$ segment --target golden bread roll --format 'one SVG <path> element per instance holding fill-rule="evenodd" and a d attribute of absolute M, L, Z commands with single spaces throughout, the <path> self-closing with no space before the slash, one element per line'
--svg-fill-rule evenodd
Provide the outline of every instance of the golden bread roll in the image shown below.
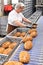
<path fill-rule="evenodd" d="M 23 65 L 23 63 L 16 61 L 7 61 L 9 62 L 5 62 L 4 65 Z"/>
<path fill-rule="evenodd" d="M 30 29 L 28 32 L 29 34 L 33 32 L 37 32 L 37 30 L 35 29 Z"/>
<path fill-rule="evenodd" d="M 13 50 L 11 48 L 8 48 L 4 50 L 3 54 L 9 55 L 8 54 Z"/>
<path fill-rule="evenodd" d="M 23 38 L 23 42 L 30 41 L 34 40 L 33 39 L 32 36 L 26 36 Z"/>
<path fill-rule="evenodd" d="M 12 43 L 8 41 L 6 41 L 6 42 L 2 44 L 3 49 L 4 48 L 8 48 L 8 46 Z"/>
<path fill-rule="evenodd" d="M 22 32 L 21 35 L 22 36 L 24 37 L 26 33 L 24 32 Z"/>
<path fill-rule="evenodd" d="M 37 32 L 33 32 L 29 35 L 32 37 L 33 37 L 33 38 L 37 36 Z"/>
<path fill-rule="evenodd" d="M 26 50 L 30 50 L 31 49 L 33 45 L 31 41 L 27 41 L 26 43 L 25 41 L 24 47 Z"/>
<path fill-rule="evenodd" d="M 5 49 L 2 47 L 0 47 L 0 53 L 2 54 L 3 53 Z"/>
<path fill-rule="evenodd" d="M 15 33 L 14 37 L 15 36 L 19 37 L 21 34 L 22 33 L 19 32 Z"/>
<path fill-rule="evenodd" d="M 15 42 L 14 42 L 10 44 L 9 47 L 10 48 L 12 49 L 16 47 L 17 43 Z"/>
<path fill-rule="evenodd" d="M 32 41 L 33 40 L 32 36 L 27 36 L 26 38 L 28 39 L 25 41 L 30 41 L 28 40 Z"/>
<path fill-rule="evenodd" d="M 30 54 L 26 51 L 21 51 L 19 55 L 19 61 L 23 63 L 28 63 L 30 60 Z"/>
<path fill-rule="evenodd" d="M 4 65 L 14 65 L 15 63 L 15 61 L 7 61 L 9 62 L 5 62 Z"/>

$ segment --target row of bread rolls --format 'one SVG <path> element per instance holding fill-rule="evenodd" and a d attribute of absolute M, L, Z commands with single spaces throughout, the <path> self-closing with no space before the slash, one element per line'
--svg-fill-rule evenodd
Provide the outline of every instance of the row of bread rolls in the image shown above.
<path fill-rule="evenodd" d="M 37 30 L 35 29 L 30 29 L 28 32 L 30 36 L 26 36 L 23 38 L 24 48 L 26 50 L 30 50 L 33 46 L 32 42 L 33 38 L 37 36 Z M 23 63 L 28 63 L 30 60 L 30 54 L 26 51 L 21 51 L 19 55 L 19 61 Z M 32 35 L 31 36 L 31 34 L 32 34 Z"/>
<path fill-rule="evenodd" d="M 30 29 L 28 32 L 32 38 L 35 38 L 37 35 L 37 30 L 35 29 Z"/>
<path fill-rule="evenodd" d="M 9 41 L 7 41 L 3 43 L 0 47 L 0 53 L 3 54 L 7 54 L 8 55 L 13 49 L 13 47 L 14 49 L 17 44 L 18 43 L 14 42 L 13 43 Z"/>
<path fill-rule="evenodd" d="M 33 46 L 32 42 L 33 38 L 35 38 L 37 35 L 37 30 L 35 29 L 31 29 L 28 31 L 29 35 L 30 36 L 25 36 L 23 39 L 24 47 L 26 50 L 30 50 Z"/>
<path fill-rule="evenodd" d="M 20 37 L 24 37 L 26 33 L 27 32 L 15 32 L 17 33 L 13 34 L 13 36 Z"/>
<path fill-rule="evenodd" d="M 29 33 L 32 38 L 33 36 L 33 38 L 37 36 L 37 30 L 35 29 L 31 29 L 27 32 Z M 26 34 L 26 32 L 15 32 L 17 33 L 13 34 L 13 36 L 19 37 L 23 38 Z"/>
<path fill-rule="evenodd" d="M 4 64 L 5 65 L 25 65 L 22 63 L 28 63 L 30 60 L 30 56 L 29 52 L 25 51 L 21 51 L 19 55 L 19 61 L 9 61 Z M 26 37 L 26 35 L 23 39 L 24 47 L 24 49 L 29 50 L 33 47 L 33 46 L 32 42 L 33 38 L 37 36 L 37 30 L 36 29 L 32 29 L 27 32 L 31 35 L 29 36 Z"/>

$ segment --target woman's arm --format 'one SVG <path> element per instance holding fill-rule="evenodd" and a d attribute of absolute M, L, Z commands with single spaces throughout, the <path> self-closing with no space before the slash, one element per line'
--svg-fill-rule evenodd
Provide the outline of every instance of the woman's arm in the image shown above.
<path fill-rule="evenodd" d="M 17 20 L 15 21 L 14 21 L 16 25 L 22 27 L 26 27 L 26 25 Z"/>
<path fill-rule="evenodd" d="M 32 22 L 26 18 L 24 16 L 23 20 L 24 22 L 28 22 L 28 23 L 32 24 Z"/>

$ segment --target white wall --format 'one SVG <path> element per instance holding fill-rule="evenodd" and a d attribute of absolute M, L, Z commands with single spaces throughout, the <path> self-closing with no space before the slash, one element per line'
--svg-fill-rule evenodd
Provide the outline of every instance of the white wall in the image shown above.
<path fill-rule="evenodd" d="M 4 5 L 7 5 L 7 0 L 4 0 Z"/>
<path fill-rule="evenodd" d="M 12 0 L 12 4 L 14 4 L 18 3 L 18 0 Z"/>
<path fill-rule="evenodd" d="M 10 4 L 10 1 L 12 0 L 4 0 L 4 5 Z"/>

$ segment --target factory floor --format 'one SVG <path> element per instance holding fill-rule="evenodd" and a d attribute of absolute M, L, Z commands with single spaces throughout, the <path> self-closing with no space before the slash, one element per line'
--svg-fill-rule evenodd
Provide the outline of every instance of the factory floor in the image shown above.
<path fill-rule="evenodd" d="M 4 39 L 2 38 L 4 37 L 0 37 L 0 40 Z"/>

